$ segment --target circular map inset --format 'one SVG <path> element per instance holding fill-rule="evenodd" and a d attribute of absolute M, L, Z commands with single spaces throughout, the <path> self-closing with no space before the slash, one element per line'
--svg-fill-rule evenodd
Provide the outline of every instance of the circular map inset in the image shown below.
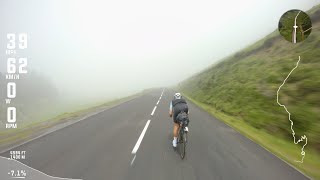
<path fill-rule="evenodd" d="M 278 24 L 278 29 L 281 35 L 288 41 L 294 43 L 302 42 L 303 41 L 311 34 L 312 28 L 312 23 L 310 17 L 304 12 L 303 11 L 294 9 L 295 10 L 290 10 L 284 13 L 281 17 Z"/>

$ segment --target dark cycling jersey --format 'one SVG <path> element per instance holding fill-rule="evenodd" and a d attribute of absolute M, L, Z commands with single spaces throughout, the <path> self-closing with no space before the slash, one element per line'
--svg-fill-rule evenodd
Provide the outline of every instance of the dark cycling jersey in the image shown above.
<path fill-rule="evenodd" d="M 179 113 L 183 111 L 184 112 L 188 113 L 188 107 L 187 102 L 183 99 L 174 99 L 173 101 L 172 99 L 170 106 L 170 110 L 172 110 L 173 114 L 173 121 L 176 123 L 178 123 L 176 119 Z"/>

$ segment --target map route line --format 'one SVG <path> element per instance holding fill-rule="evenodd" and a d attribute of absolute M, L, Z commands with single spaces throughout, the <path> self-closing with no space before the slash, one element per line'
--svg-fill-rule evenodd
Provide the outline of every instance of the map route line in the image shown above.
<path fill-rule="evenodd" d="M 277 102 L 279 106 L 283 107 L 288 114 L 288 118 L 291 123 L 291 129 L 294 142 L 294 144 L 297 144 L 301 142 L 305 141 L 305 143 L 302 147 L 301 149 L 301 153 L 302 157 L 301 160 L 294 160 L 297 162 L 303 163 L 304 157 L 305 157 L 305 153 L 304 149 L 307 144 L 307 136 L 305 135 L 301 136 L 296 142 L 296 139 L 295 132 L 293 128 L 294 123 L 293 122 L 291 119 L 291 114 L 288 110 L 285 105 L 281 104 L 279 101 L 279 92 L 282 87 L 290 76 L 293 71 L 299 66 L 300 59 L 300 55 L 299 57 L 299 60 L 297 61 L 296 66 L 292 69 L 283 82 L 280 86 L 277 91 Z"/>
<path fill-rule="evenodd" d="M 297 37 L 296 38 L 297 32 L 297 28 L 298 28 L 297 24 L 296 20 L 297 22 L 297 18 L 301 12 L 300 10 L 296 16 L 295 15 L 294 27 L 293 25 L 294 31 L 294 32 L 293 36 L 294 34 L 293 39 L 293 43 L 296 43 Z"/>

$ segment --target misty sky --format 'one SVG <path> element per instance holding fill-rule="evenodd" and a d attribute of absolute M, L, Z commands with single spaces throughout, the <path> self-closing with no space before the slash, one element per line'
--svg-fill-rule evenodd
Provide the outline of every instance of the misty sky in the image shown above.
<path fill-rule="evenodd" d="M 188 1 L 165 0 L 157 1 L 147 0 L 81 1 L 75 0 L 71 1 L 63 0 L 50 1 L 42 0 L 33 1 L 27 0 L 20 1 L 10 0 L 2 1 L 0 3 L 0 71 L 4 72 L 6 64 L 6 33 L 11 32 L 17 33 L 24 32 L 29 34 L 28 49 L 23 53 L 19 53 L 20 57 L 26 54 L 29 59 L 28 70 L 42 73 L 56 85 L 60 92 L 81 97 L 108 97 L 128 94 L 145 88 L 159 86 L 170 86 L 205 68 L 218 60 L 235 52 L 263 37 L 277 28 L 279 18 L 286 11 L 292 9 L 308 10 L 313 6 L 320 3 L 320 0 L 270 0 L 266 1 L 250 0 L 242 0 L 204 1 L 200 0 Z"/>

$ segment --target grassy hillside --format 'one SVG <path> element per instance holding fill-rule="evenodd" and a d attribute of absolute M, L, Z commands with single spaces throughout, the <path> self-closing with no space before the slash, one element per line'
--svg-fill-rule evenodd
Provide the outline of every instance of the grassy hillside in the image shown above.
<path fill-rule="evenodd" d="M 249 47 L 240 51 L 211 67 L 179 84 L 179 89 L 189 97 L 206 108 L 214 111 L 214 115 L 219 114 L 219 118 L 223 120 L 232 118 L 236 121 L 243 122 L 245 126 L 252 128 L 252 132 L 258 131 L 264 133 L 272 137 L 293 143 L 288 115 L 283 108 L 278 105 L 276 101 L 276 94 L 279 87 L 288 74 L 295 66 L 299 56 L 301 56 L 300 65 L 292 74 L 280 91 L 280 102 L 285 105 L 291 113 L 291 118 L 294 122 L 294 129 L 298 138 L 304 134 L 308 136 L 308 144 L 306 147 L 306 152 L 308 157 L 308 150 L 320 155 L 320 43 L 320 4 L 307 12 L 312 19 L 313 27 L 311 34 L 306 40 L 297 44 L 292 44 L 288 42 L 279 34 L 277 30 Z M 320 164 L 318 164 L 315 170 L 320 171 Z M 230 122 L 235 128 L 238 124 Z M 295 146 L 301 146 L 301 144 Z"/>

